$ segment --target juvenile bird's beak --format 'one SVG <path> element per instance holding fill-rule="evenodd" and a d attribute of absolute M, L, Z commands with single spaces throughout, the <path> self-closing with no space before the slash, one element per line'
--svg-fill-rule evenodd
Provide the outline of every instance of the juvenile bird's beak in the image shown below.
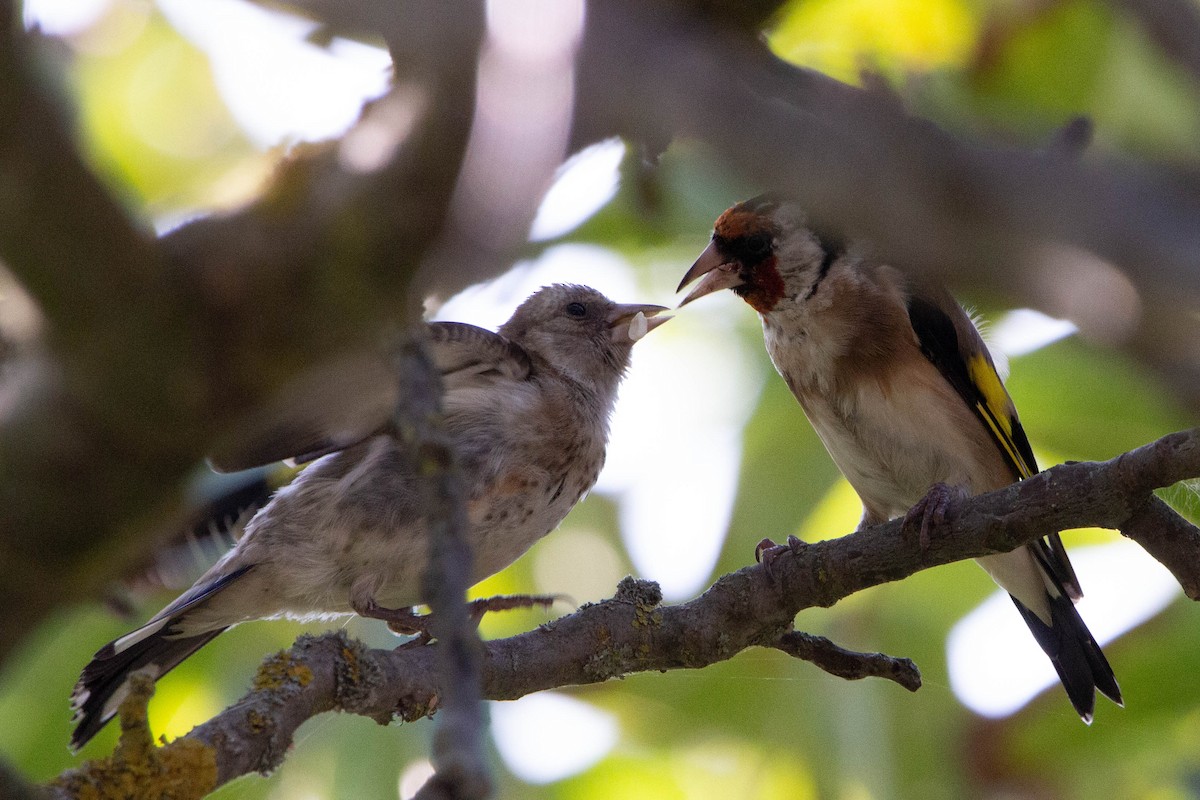
<path fill-rule="evenodd" d="M 634 343 L 651 331 L 667 321 L 672 317 L 656 317 L 660 312 L 668 311 L 666 307 L 649 304 L 625 304 L 616 306 L 608 316 L 610 331 L 614 341 Z"/>
<path fill-rule="evenodd" d="M 739 275 L 740 263 L 729 259 L 721 253 L 713 240 L 707 246 L 682 279 L 677 291 L 681 291 L 686 286 L 702 276 L 703 280 L 694 289 L 677 307 L 681 307 L 698 298 L 723 289 L 736 287 L 745 283 Z"/>

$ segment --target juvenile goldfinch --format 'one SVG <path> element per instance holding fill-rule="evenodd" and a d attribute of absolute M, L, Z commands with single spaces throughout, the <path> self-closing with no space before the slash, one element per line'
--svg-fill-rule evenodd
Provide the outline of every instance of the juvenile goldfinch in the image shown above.
<path fill-rule="evenodd" d="M 249 448 L 217 459 L 220 466 L 245 468 L 268 458 L 317 453 L 321 455 L 253 517 L 236 546 L 181 596 L 137 630 L 104 646 L 84 669 L 73 696 L 77 725 L 70 743 L 75 750 L 83 746 L 114 714 L 130 672 L 143 669 L 156 680 L 227 628 L 248 620 L 284 616 L 303 619 L 355 614 L 386 620 L 399 630 L 422 631 L 425 623 L 410 608 L 423 602 L 420 582 L 428 561 L 428 533 L 418 500 L 419 476 L 402 443 L 387 433 L 388 403 L 375 403 L 382 416 L 372 421 L 358 409 L 337 436 L 304 429 L 317 420 L 325 431 L 336 418 L 336 409 L 278 425 Z M 503 569 L 554 528 L 593 485 L 604 462 L 610 415 L 635 342 L 668 318 L 654 316 L 665 309 L 654 305 L 617 305 L 588 286 L 556 285 L 542 289 L 524 302 L 497 333 L 461 323 L 429 323 L 430 353 L 443 378 L 445 426 L 455 449 L 467 492 L 468 538 L 473 546 L 475 583 Z M 394 376 L 386 373 L 363 380 L 364 385 L 381 387 L 383 398 L 396 392 Z M 476 611 L 514 607 L 507 597 L 475 606 Z M 362 407 L 361 399 L 347 395 L 344 402 Z M 294 443 L 289 449 L 282 435 L 290 430 Z"/>
<path fill-rule="evenodd" d="M 986 347 L 969 316 L 942 287 L 910 279 L 891 266 L 824 240 L 806 226 L 806 216 L 793 201 L 765 194 L 730 208 L 717 220 L 710 244 L 683 278 L 680 289 L 703 277 L 681 305 L 722 289 L 732 289 L 761 315 L 767 352 L 832 457 L 864 504 L 863 527 L 906 514 L 906 524 L 918 525 L 925 545 L 930 524 L 943 515 L 955 497 L 990 492 L 1038 471 L 1029 442 Z M 1074 707 L 1085 722 L 1092 721 L 1096 689 L 1120 705 L 1121 693 L 1108 662 L 1072 604 L 1083 595 L 1058 534 L 1008 553 L 980 558 L 977 562 L 1005 589 L 1055 668 Z"/>

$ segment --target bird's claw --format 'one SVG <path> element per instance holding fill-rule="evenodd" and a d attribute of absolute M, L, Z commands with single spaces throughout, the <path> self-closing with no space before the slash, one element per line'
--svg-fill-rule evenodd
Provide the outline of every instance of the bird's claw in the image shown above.
<path fill-rule="evenodd" d="M 764 538 L 755 546 L 755 561 L 762 564 L 765 570 L 769 575 L 773 574 L 773 565 L 776 559 L 786 553 L 797 554 L 805 545 L 797 536 L 789 535 L 786 544 L 776 544 L 771 538 Z"/>
<path fill-rule="evenodd" d="M 902 531 L 909 536 L 916 531 L 920 550 L 925 552 L 930 547 L 932 531 L 944 525 L 954 504 L 966 497 L 966 491 L 961 487 L 938 482 L 932 485 L 924 497 L 909 509 L 902 520 Z"/>
<path fill-rule="evenodd" d="M 380 606 L 373 598 L 353 605 L 355 612 L 363 617 L 383 620 L 391 631 L 399 635 L 418 637 L 402 646 L 425 644 L 433 639 L 430 627 L 432 614 L 418 614 L 410 608 L 393 609 Z M 565 597 L 561 595 L 501 595 L 471 601 L 468 605 L 471 626 L 478 626 L 483 616 L 490 611 L 500 611 L 539 606 L 548 608 Z"/>
<path fill-rule="evenodd" d="M 352 607 L 356 614 L 365 618 L 384 620 L 390 630 L 400 635 L 416 635 L 423 644 L 432 638 L 428 629 L 428 615 L 419 615 L 410 608 L 389 608 L 382 606 L 372 598 L 352 603 Z"/>

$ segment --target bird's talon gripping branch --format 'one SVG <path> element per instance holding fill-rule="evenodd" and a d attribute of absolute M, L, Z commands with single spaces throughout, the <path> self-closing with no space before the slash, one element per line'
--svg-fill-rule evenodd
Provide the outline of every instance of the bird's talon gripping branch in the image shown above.
<path fill-rule="evenodd" d="M 414 635 L 419 637 L 422 643 L 428 642 L 431 637 L 428 630 L 428 615 L 419 615 L 410 608 L 386 608 L 377 603 L 374 599 L 370 598 L 364 601 L 351 603 L 356 614 L 365 618 L 382 620 L 386 623 L 389 630 L 399 635 Z"/>
<path fill-rule="evenodd" d="M 931 542 L 931 533 L 945 524 L 949 512 L 955 504 L 966 497 L 967 493 L 962 487 L 952 486 L 939 482 L 930 487 L 929 491 L 905 514 L 902 525 L 903 532 L 907 535 L 917 534 L 919 546 L 922 552 L 929 549 Z"/>
<path fill-rule="evenodd" d="M 764 538 L 756 545 L 755 556 L 756 562 L 762 563 L 767 573 L 772 575 L 774 560 L 786 553 L 797 554 L 806 544 L 794 535 L 789 535 L 786 544 L 776 544 L 771 538 Z"/>
<path fill-rule="evenodd" d="M 382 607 L 373 600 L 369 600 L 355 608 L 355 612 L 361 616 L 385 621 L 389 629 L 396 634 L 417 637 L 413 642 L 407 642 L 404 646 L 414 644 L 426 644 L 433 639 L 430 629 L 432 614 L 417 614 L 411 608 L 391 609 Z M 567 599 L 561 595 L 501 595 L 471 601 L 468 606 L 472 625 L 478 625 L 486 613 L 540 606 L 549 609 L 556 601 Z"/>

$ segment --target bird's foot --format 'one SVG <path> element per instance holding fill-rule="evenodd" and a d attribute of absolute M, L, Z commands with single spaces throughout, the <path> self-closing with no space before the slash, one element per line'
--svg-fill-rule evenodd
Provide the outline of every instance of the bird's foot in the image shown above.
<path fill-rule="evenodd" d="M 776 559 L 786 553 L 797 554 L 806 544 L 793 535 L 789 535 L 786 544 L 776 544 L 771 538 L 764 538 L 756 545 L 755 552 L 756 561 L 762 564 L 767 574 L 773 576 L 773 565 Z"/>
<path fill-rule="evenodd" d="M 433 614 L 417 614 L 410 608 L 393 609 L 380 606 L 373 598 L 353 605 L 354 611 L 361 616 L 385 621 L 389 629 L 398 635 L 415 636 L 418 644 L 428 643 L 433 637 L 430 628 Z M 471 601 L 468 605 L 471 625 L 476 627 L 488 611 L 500 611 L 540 606 L 548 608 L 559 600 L 567 599 L 562 595 L 502 595 Z"/>
<path fill-rule="evenodd" d="M 931 542 L 931 532 L 944 524 L 951 509 L 956 503 L 967 497 L 967 491 L 962 487 L 939 482 L 932 485 L 924 497 L 909 509 L 902 520 L 902 532 L 909 537 L 916 532 L 921 551 L 927 550 Z"/>
<path fill-rule="evenodd" d="M 354 610 L 360 617 L 383 620 L 390 630 L 400 635 L 416 635 L 422 643 L 428 642 L 432 637 L 429 631 L 429 615 L 419 615 L 411 608 L 387 608 L 380 605 L 372 598 L 364 601 L 351 603 Z"/>

